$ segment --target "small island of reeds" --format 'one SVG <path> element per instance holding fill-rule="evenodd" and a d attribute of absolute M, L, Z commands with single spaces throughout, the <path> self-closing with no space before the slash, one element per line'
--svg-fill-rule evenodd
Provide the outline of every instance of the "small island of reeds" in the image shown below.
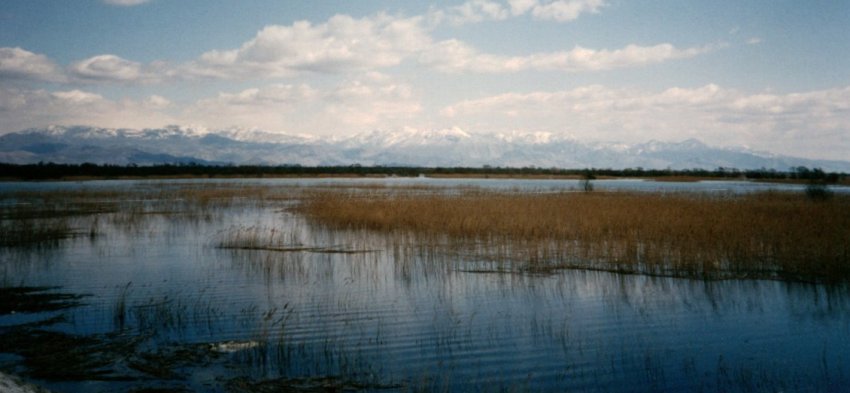
<path fill-rule="evenodd" d="M 391 234 L 413 234 L 419 248 L 431 253 L 448 253 L 493 271 L 519 271 L 542 272 L 571 268 L 595 269 L 625 273 L 678 276 L 704 279 L 759 278 L 816 281 L 846 280 L 850 275 L 850 200 L 845 195 L 819 199 L 800 194 L 775 192 L 713 195 L 689 193 L 575 192 L 538 193 L 468 190 L 455 193 L 411 192 L 352 192 L 326 190 L 309 196 L 299 210 L 315 221 L 336 228 L 375 231 Z"/>

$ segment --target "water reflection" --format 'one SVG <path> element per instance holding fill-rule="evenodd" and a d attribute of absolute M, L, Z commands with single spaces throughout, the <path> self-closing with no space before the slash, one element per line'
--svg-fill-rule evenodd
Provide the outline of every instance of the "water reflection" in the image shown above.
<path fill-rule="evenodd" d="M 46 313 L 45 318 L 61 314 L 65 318 L 47 327 L 16 329 L 7 327 L 31 320 L 17 314 L 0 315 L 0 344 L 19 337 L 41 337 L 61 333 L 55 340 L 76 345 L 115 363 L 72 375 L 83 379 L 75 383 L 68 374 L 39 374 L 31 361 L 4 359 L 1 365 L 59 391 L 101 391 L 183 387 L 199 391 L 238 391 L 257 387 L 329 386 L 367 390 L 430 391 L 506 390 L 531 391 L 691 391 L 831 390 L 849 383 L 850 288 L 774 281 L 742 280 L 706 281 L 582 270 L 553 271 L 545 274 L 482 269 L 476 260 L 422 246 L 408 234 L 385 235 L 316 227 L 279 205 L 232 204 L 198 214 L 192 207 L 149 205 L 137 213 L 109 212 L 87 218 L 99 236 L 66 239 L 53 248 L 0 249 L 4 285 L 60 286 L 65 293 L 91 294 L 79 307 Z M 245 229 L 274 247 L 243 249 L 221 247 L 224 238 Z M 3 351 L 27 359 L 32 353 L 0 345 Z"/>

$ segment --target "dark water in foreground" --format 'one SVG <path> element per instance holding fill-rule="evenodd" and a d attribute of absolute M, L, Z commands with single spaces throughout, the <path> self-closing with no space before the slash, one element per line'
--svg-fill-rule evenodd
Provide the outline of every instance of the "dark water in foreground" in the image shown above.
<path fill-rule="evenodd" d="M 277 382 L 279 387 L 336 387 L 340 389 L 380 391 L 844 391 L 850 383 L 850 292 L 846 287 L 752 280 L 705 281 L 584 271 L 561 271 L 546 275 L 468 272 L 458 261 L 422 253 L 379 234 L 329 231 L 279 207 L 236 205 L 208 214 L 150 214 L 139 220 L 111 220 L 108 213 L 97 219 L 101 235 L 73 237 L 50 247 L 0 248 L 0 282 L 5 286 L 55 286 L 54 292 L 88 294 L 80 306 L 52 312 L 0 315 L 1 328 L 64 314 L 64 320 L 37 329 L 77 337 L 94 337 L 101 342 L 86 349 L 107 359 L 100 377 L 64 378 L 32 375 L 25 356 L 0 343 L 0 369 L 28 376 L 29 380 L 60 392 L 104 392 L 159 388 L 222 392 L 259 390 Z M 284 233 L 289 243 L 310 246 L 301 251 L 227 250 L 216 245 L 232 231 L 246 228 L 265 233 Z M 61 366 L 62 347 L 41 346 L 40 351 L 56 350 L 57 367 Z"/>

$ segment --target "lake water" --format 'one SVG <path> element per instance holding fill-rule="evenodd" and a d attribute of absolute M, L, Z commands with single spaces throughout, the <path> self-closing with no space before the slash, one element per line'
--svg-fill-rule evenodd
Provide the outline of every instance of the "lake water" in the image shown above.
<path fill-rule="evenodd" d="M 259 390 L 273 386 L 369 391 L 576 391 L 580 392 L 729 391 L 844 391 L 850 382 L 850 287 L 742 279 L 707 281 L 577 270 L 540 274 L 470 272 L 455 260 L 425 255 L 383 235 L 327 230 L 278 205 L 237 204 L 198 214 L 148 214 L 130 221 L 108 212 L 97 215 L 98 236 L 77 236 L 46 247 L 0 247 L 0 278 L 4 286 L 57 287 L 47 292 L 86 294 L 81 305 L 59 311 L 0 315 L 0 332 L 12 332 L 13 326 L 61 315 L 64 319 L 26 332 L 59 332 L 74 337 L 94 337 L 98 342 L 85 348 L 101 358 L 100 376 L 56 378 L 32 373 L 32 355 L 0 343 L 0 367 L 58 392 L 112 392 L 146 388 L 219 392 Z M 542 191 L 578 189 L 578 181 L 386 179 L 276 180 L 219 180 L 231 186 L 258 184 L 285 187 L 362 184 L 463 186 Z M 599 180 L 595 188 L 652 191 L 749 192 L 765 189 L 801 190 L 802 186 L 741 182 L 664 183 L 629 180 Z M 0 195 L 17 190 L 127 189 L 157 187 L 188 187 L 210 183 L 204 180 L 0 183 Z M 223 249 L 217 246 L 227 234 L 247 228 L 264 233 L 283 233 L 291 244 L 304 245 L 303 250 L 276 251 Z M 5 198 L 4 203 L 27 202 Z"/>

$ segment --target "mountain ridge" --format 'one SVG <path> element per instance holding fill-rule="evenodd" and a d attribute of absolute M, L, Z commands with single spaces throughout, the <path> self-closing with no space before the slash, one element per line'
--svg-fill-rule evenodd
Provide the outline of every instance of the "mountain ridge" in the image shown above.
<path fill-rule="evenodd" d="M 0 135 L 0 162 L 20 164 L 43 162 L 114 164 L 119 165 L 172 163 L 282 165 L 379 165 L 441 167 L 477 166 L 583 168 L 712 169 L 720 167 L 743 169 L 773 169 L 783 171 L 797 166 L 815 167 L 837 172 L 850 172 L 850 161 L 818 160 L 778 155 L 753 150 L 743 147 L 715 147 L 693 138 L 675 142 L 653 140 L 638 144 L 585 142 L 547 132 L 471 133 L 458 128 L 435 130 L 404 129 L 391 131 L 374 130 L 346 137 L 326 138 L 304 135 L 278 134 L 255 129 L 228 129 L 214 130 L 191 126 L 171 126 L 143 129 L 90 127 L 86 126 L 50 126 Z"/>

